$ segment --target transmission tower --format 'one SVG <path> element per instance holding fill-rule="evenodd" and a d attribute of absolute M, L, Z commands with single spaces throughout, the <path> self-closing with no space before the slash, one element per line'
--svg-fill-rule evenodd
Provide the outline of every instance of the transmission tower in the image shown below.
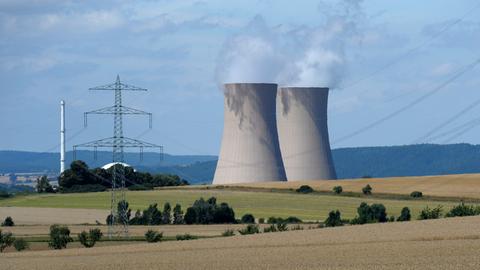
<path fill-rule="evenodd" d="M 122 83 L 119 76 L 117 74 L 116 82 L 111 84 L 89 88 L 89 90 L 110 91 L 114 91 L 115 97 L 115 101 L 114 106 L 102 108 L 97 110 L 86 112 L 84 114 L 84 125 L 87 126 L 88 115 L 93 114 L 114 114 L 114 122 L 113 137 L 106 138 L 73 146 L 74 154 L 74 159 L 76 159 L 76 152 L 77 148 L 94 148 L 94 158 L 97 159 L 97 148 L 112 148 L 112 159 L 114 164 L 112 168 L 111 209 L 109 221 L 109 227 L 108 234 L 110 238 L 115 234 L 128 236 L 128 220 L 126 210 L 118 212 L 118 202 L 125 202 L 126 197 L 125 192 L 125 183 L 126 179 L 124 175 L 124 167 L 119 165 L 124 162 L 124 148 L 140 148 L 140 159 L 143 159 L 143 152 L 144 148 L 157 148 L 162 156 L 163 151 L 163 147 L 157 145 L 126 137 L 123 134 L 123 115 L 145 115 L 149 117 L 149 128 L 152 128 L 152 114 L 147 112 L 127 107 L 122 105 L 122 91 L 148 91 L 146 89 Z"/>

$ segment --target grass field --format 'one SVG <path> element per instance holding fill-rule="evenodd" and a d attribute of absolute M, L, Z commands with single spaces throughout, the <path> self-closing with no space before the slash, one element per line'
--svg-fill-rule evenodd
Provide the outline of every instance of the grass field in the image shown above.
<path fill-rule="evenodd" d="M 90 269 L 249 269 L 480 269 L 480 217 L 466 217 L 435 220 L 353 226 L 242 236 L 149 244 L 140 244 L 63 250 L 0 254 L 0 269 L 32 270 L 39 269 L 63 270 Z"/>
<path fill-rule="evenodd" d="M 461 174 L 459 175 L 427 176 L 419 177 L 372 178 L 368 179 L 337 180 L 339 181 L 324 180 L 293 182 L 268 182 L 249 184 L 236 184 L 231 186 L 255 187 L 256 188 L 295 189 L 302 185 L 308 185 L 319 191 L 332 191 L 333 187 L 338 185 L 342 187 L 345 192 L 353 192 L 360 193 L 363 187 L 369 183 L 372 187 L 374 193 L 397 194 L 409 195 L 412 191 L 420 191 L 427 196 L 440 197 L 463 198 L 480 199 L 480 174 Z"/>
<path fill-rule="evenodd" d="M 184 209 L 189 206 L 197 199 L 201 197 L 207 198 L 211 196 L 217 197 L 217 202 L 227 202 L 233 207 L 238 218 L 247 213 L 251 213 L 257 218 L 267 218 L 273 216 L 284 217 L 295 216 L 308 221 L 324 220 L 327 216 L 329 211 L 339 209 L 343 218 L 353 218 L 356 214 L 356 210 L 361 202 L 374 203 L 381 203 L 385 205 L 389 215 L 398 215 L 404 206 L 409 206 L 414 217 L 427 205 L 431 207 L 443 205 L 446 209 L 459 202 L 440 202 L 424 200 L 400 200 L 363 197 L 352 197 L 329 195 L 309 194 L 308 195 L 292 193 L 220 190 L 206 190 L 186 189 L 184 190 L 160 190 L 127 192 L 127 198 L 133 210 L 144 209 L 151 203 L 158 203 L 162 207 L 165 202 L 170 202 L 171 204 L 180 203 Z M 109 209 L 109 202 L 110 192 L 100 193 L 66 194 L 20 196 L 9 199 L 0 200 L 0 218 L 2 218 L 2 207 L 12 206 L 19 207 L 79 208 L 86 209 Z M 26 216 L 31 217 L 33 221 L 37 220 L 35 208 L 29 213 L 23 214 L 23 220 Z M 60 208 L 59 211 L 69 211 Z M 106 222 L 101 218 L 100 222 Z"/>

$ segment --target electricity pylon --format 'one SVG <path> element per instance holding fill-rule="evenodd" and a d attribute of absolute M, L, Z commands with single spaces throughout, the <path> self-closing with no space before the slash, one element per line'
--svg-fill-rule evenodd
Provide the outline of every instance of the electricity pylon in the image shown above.
<path fill-rule="evenodd" d="M 124 162 L 124 148 L 140 148 L 140 157 L 143 158 L 143 148 L 158 148 L 162 154 L 163 147 L 157 145 L 126 137 L 123 136 L 123 115 L 147 115 L 149 118 L 149 127 L 152 128 L 152 114 L 140 110 L 127 107 L 122 105 L 122 91 L 148 91 L 146 89 L 122 83 L 118 74 L 115 83 L 91 88 L 88 90 L 105 90 L 114 91 L 115 95 L 115 101 L 114 106 L 102 108 L 97 110 L 91 111 L 84 113 L 84 125 L 87 125 L 88 114 L 114 114 L 114 122 L 113 137 L 106 138 L 86 143 L 73 146 L 74 154 L 74 159 L 76 159 L 76 149 L 80 147 L 90 147 L 94 148 L 94 155 L 96 159 L 96 153 L 98 148 L 112 148 L 112 159 L 114 163 L 112 170 L 111 207 L 110 217 L 108 221 L 109 225 L 108 235 L 111 237 L 116 234 L 128 236 L 128 221 L 126 210 L 118 212 L 118 202 L 125 202 L 126 197 L 125 192 L 125 179 L 123 167 L 117 164 Z"/>

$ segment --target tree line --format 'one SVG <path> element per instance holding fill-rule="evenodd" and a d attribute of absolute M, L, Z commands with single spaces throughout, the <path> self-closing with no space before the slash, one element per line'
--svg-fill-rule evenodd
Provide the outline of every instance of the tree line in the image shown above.
<path fill-rule="evenodd" d="M 131 167 L 126 167 L 120 164 L 114 165 L 107 169 L 99 168 L 90 169 L 86 163 L 80 160 L 76 160 L 70 164 L 70 168 L 64 171 L 58 178 L 58 188 L 54 189 L 51 185 L 46 177 L 42 177 L 37 180 L 37 192 L 41 193 L 64 192 L 62 193 L 83 192 L 89 192 L 104 191 L 112 186 L 112 182 L 114 177 L 114 173 L 117 173 L 117 179 L 124 180 L 126 187 L 132 190 L 147 190 L 155 187 L 188 185 L 189 184 L 186 180 L 182 179 L 177 175 L 169 174 L 151 174 L 147 172 L 137 172 Z"/>

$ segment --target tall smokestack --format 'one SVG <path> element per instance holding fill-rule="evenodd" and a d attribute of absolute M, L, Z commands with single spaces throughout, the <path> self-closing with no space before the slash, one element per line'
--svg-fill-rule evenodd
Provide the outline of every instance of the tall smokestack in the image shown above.
<path fill-rule="evenodd" d="M 60 137 L 60 173 L 63 173 L 65 170 L 65 103 L 63 100 L 60 102 L 61 108 L 61 118 Z"/>
<path fill-rule="evenodd" d="M 332 158 L 328 130 L 327 120 L 328 88 L 304 87 L 286 87 L 279 89 L 277 100 L 277 121 L 280 145 L 284 165 L 288 181 L 316 180 L 325 179 L 336 179 L 336 174 Z"/>
<path fill-rule="evenodd" d="M 223 136 L 219 158 L 214 178 L 213 184 L 226 184 L 271 181 L 285 181 L 286 178 L 280 151 L 276 122 L 276 106 L 277 84 L 247 83 L 238 83 L 236 84 L 224 84 L 224 91 L 225 98 L 224 107 L 224 125 Z"/>

